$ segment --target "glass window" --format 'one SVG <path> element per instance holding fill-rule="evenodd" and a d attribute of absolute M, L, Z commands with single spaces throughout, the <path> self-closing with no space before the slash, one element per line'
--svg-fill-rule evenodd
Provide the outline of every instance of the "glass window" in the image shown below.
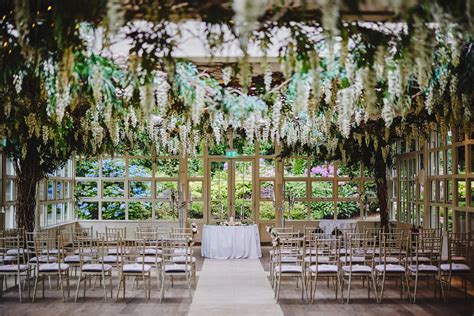
<path fill-rule="evenodd" d="M 352 182 L 340 181 L 338 183 L 338 197 L 341 198 L 356 198 L 359 196 L 358 191 L 358 186 L 356 182 Z"/>
<path fill-rule="evenodd" d="M 306 182 L 290 181 L 285 181 L 285 200 L 287 199 L 302 198 L 306 198 Z"/>
<path fill-rule="evenodd" d="M 312 181 L 311 188 L 312 188 L 311 195 L 314 198 L 332 198 L 333 196 L 333 182 L 327 181 Z"/>
<path fill-rule="evenodd" d="M 113 159 L 104 159 L 102 162 L 102 175 L 105 177 L 125 177 L 125 163 L 124 159 L 120 158 L 115 158 Z"/>
<path fill-rule="evenodd" d="M 193 159 L 188 159 L 188 176 L 191 177 L 203 177 L 204 175 L 204 159 L 196 158 L 191 158 Z"/>
<path fill-rule="evenodd" d="M 133 198 L 147 198 L 151 197 L 151 181 L 130 181 L 130 197 Z"/>
<path fill-rule="evenodd" d="M 308 216 L 308 210 L 306 202 L 301 202 L 299 201 L 291 203 L 292 202 L 285 201 L 285 219 L 290 220 L 306 220 Z"/>
<path fill-rule="evenodd" d="M 446 174 L 448 175 L 452 174 L 453 167 L 452 164 L 453 164 L 452 157 L 452 149 L 448 149 L 446 152 Z"/>
<path fill-rule="evenodd" d="M 178 188 L 178 182 L 176 181 L 158 181 L 160 182 L 156 182 L 156 197 L 157 199 L 161 199 L 174 200 L 178 198 L 177 194 Z"/>
<path fill-rule="evenodd" d="M 80 197 L 97 197 L 98 193 L 98 186 L 97 182 L 93 181 L 80 181 L 76 183 L 75 191 L 76 189 L 76 195 Z"/>
<path fill-rule="evenodd" d="M 274 177 L 275 175 L 275 159 L 260 158 L 259 161 L 259 176 L 262 177 Z"/>
<path fill-rule="evenodd" d="M 260 181 L 260 198 L 263 199 L 269 199 L 273 201 L 275 198 L 274 186 L 274 182 L 272 181 Z"/>
<path fill-rule="evenodd" d="M 152 175 L 152 161 L 148 159 L 138 158 L 133 158 L 129 160 L 128 173 L 129 171 L 129 177 L 151 177 Z"/>
<path fill-rule="evenodd" d="M 314 160 L 310 162 L 310 173 L 311 177 L 333 177 L 334 175 L 334 165 L 332 164 L 322 163 L 318 163 L 318 162 Z"/>
<path fill-rule="evenodd" d="M 151 219 L 152 217 L 152 203 L 150 202 L 130 202 L 128 212 L 130 221 L 131 220 L 144 220 Z"/>
<path fill-rule="evenodd" d="M 333 219 L 334 217 L 334 202 L 330 201 L 332 202 L 310 202 L 311 219 L 315 220 L 328 219 Z"/>
<path fill-rule="evenodd" d="M 124 202 L 102 202 L 102 219 L 107 220 L 124 220 L 125 218 L 125 212 L 126 206 Z"/>
<path fill-rule="evenodd" d="M 103 182 L 103 196 L 106 197 L 124 197 L 124 182 Z"/>
<path fill-rule="evenodd" d="M 161 159 L 157 159 L 155 176 L 158 177 L 177 177 L 179 173 L 179 159 L 165 159 L 159 158 Z"/>
<path fill-rule="evenodd" d="M 466 170 L 466 164 L 465 151 L 465 147 L 463 146 L 461 146 L 457 148 L 458 158 L 458 167 L 457 165 L 458 174 L 465 174 Z"/>
<path fill-rule="evenodd" d="M 157 205 L 156 212 L 156 217 L 157 219 L 168 220 L 177 220 L 179 215 L 178 212 L 177 206 L 175 203 L 166 201 L 160 201 L 155 204 Z"/>
<path fill-rule="evenodd" d="M 98 177 L 99 175 L 99 165 L 97 160 L 93 160 L 78 158 L 76 161 L 76 177 Z"/>
<path fill-rule="evenodd" d="M 84 220 L 97 220 L 98 218 L 98 202 L 79 201 L 77 204 L 77 215 L 79 219 Z"/>
<path fill-rule="evenodd" d="M 337 218 L 340 219 L 353 219 L 360 218 L 360 209 L 358 203 L 354 201 L 349 201 L 347 202 L 337 202 Z"/>
<path fill-rule="evenodd" d="M 458 180 L 457 183 L 457 191 L 458 201 L 457 205 L 461 207 L 465 207 L 466 205 L 466 181 L 464 180 Z"/>
<path fill-rule="evenodd" d="M 203 219 L 204 217 L 204 205 L 203 201 L 193 201 L 190 204 L 188 211 L 188 217 L 191 219 Z"/>
<path fill-rule="evenodd" d="M 305 177 L 307 174 L 307 161 L 306 159 L 298 158 L 293 158 L 289 159 L 285 159 L 284 162 L 284 176 L 287 177 Z"/>
<path fill-rule="evenodd" d="M 203 182 L 201 181 L 189 181 L 189 193 L 191 200 L 200 199 L 204 198 L 203 197 Z M 175 183 L 175 186 L 177 186 L 177 183 Z"/>
<path fill-rule="evenodd" d="M 259 219 L 262 220 L 274 220 L 275 218 L 275 207 L 273 202 L 271 201 L 260 201 L 259 208 Z"/>

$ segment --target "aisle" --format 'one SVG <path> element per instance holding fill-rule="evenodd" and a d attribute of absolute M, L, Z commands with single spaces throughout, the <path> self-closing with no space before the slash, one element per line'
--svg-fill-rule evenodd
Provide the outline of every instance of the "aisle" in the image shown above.
<path fill-rule="evenodd" d="M 265 272 L 259 260 L 215 260 L 205 259 L 202 270 L 199 274 L 199 279 L 190 310 L 189 315 L 203 315 L 207 316 L 214 315 L 283 315 L 281 309 L 273 298 L 273 291 L 268 280 Z"/>

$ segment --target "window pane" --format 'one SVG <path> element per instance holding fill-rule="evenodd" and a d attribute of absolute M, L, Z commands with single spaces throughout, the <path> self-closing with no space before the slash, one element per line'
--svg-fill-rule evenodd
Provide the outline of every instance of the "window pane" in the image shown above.
<path fill-rule="evenodd" d="M 332 198 L 333 196 L 333 183 L 328 181 L 313 181 L 311 185 L 312 192 L 311 196 L 314 198 Z"/>
<path fill-rule="evenodd" d="M 298 158 L 294 158 L 290 159 L 286 159 L 284 162 L 284 176 L 287 177 L 303 177 L 307 175 L 307 161 L 306 159 Z"/>
<path fill-rule="evenodd" d="M 462 181 L 457 180 L 457 187 L 458 201 L 457 205 L 461 207 L 465 207 L 466 205 L 466 181 L 462 180 Z"/>
<path fill-rule="evenodd" d="M 345 176 L 352 177 L 356 177 L 360 176 L 360 165 L 350 166 L 352 167 L 347 166 L 346 164 L 340 163 L 337 167 L 337 172 L 338 176 L 344 177 Z"/>
<path fill-rule="evenodd" d="M 124 220 L 125 218 L 125 209 L 126 207 L 124 202 L 103 202 L 102 205 L 102 219 L 109 220 Z"/>
<path fill-rule="evenodd" d="M 104 182 L 103 185 L 103 196 L 106 197 L 123 197 L 124 195 L 124 182 Z"/>
<path fill-rule="evenodd" d="M 263 199 L 269 199 L 273 201 L 275 199 L 274 192 L 274 182 L 272 181 L 261 181 L 260 184 L 260 198 Z"/>
<path fill-rule="evenodd" d="M 194 159 L 188 159 L 188 175 L 191 177 L 203 177 L 204 175 L 204 159 L 201 159 L 198 158 Z"/>
<path fill-rule="evenodd" d="M 49 204 L 46 206 L 47 210 L 47 225 L 53 225 L 54 223 L 54 215 L 53 210 L 54 212 L 54 206 L 53 204 Z"/>
<path fill-rule="evenodd" d="M 350 202 L 338 202 L 337 205 L 337 218 L 340 219 L 352 219 L 359 218 L 360 216 L 360 210 L 357 202 L 353 201 L 348 201 Z"/>
<path fill-rule="evenodd" d="M 205 216 L 203 216 L 204 210 L 204 205 L 203 201 L 192 201 L 191 205 L 190 203 L 190 208 L 188 211 L 188 217 L 191 219 L 201 219 Z"/>
<path fill-rule="evenodd" d="M 268 159 L 260 158 L 259 161 L 259 176 L 262 177 L 274 177 L 275 175 L 275 159 Z"/>
<path fill-rule="evenodd" d="M 166 199 L 170 200 L 173 199 L 177 199 L 177 193 L 178 183 L 175 181 L 158 181 L 160 182 L 156 182 L 156 198 L 161 199 Z"/>
<path fill-rule="evenodd" d="M 311 213 L 311 219 L 315 220 L 326 219 L 333 219 L 334 217 L 334 203 L 332 202 L 312 202 L 310 203 Z"/>
<path fill-rule="evenodd" d="M 288 198 L 305 198 L 306 196 L 306 182 L 286 181 L 285 184 L 285 200 Z"/>
<path fill-rule="evenodd" d="M 97 160 L 90 160 L 78 158 L 76 161 L 76 176 L 79 177 L 98 177 L 99 175 L 99 165 Z"/>
<path fill-rule="evenodd" d="M 321 163 L 319 163 L 313 160 L 314 161 L 310 161 L 310 173 L 311 177 L 333 177 L 334 175 L 334 168 L 333 164 Z"/>
<path fill-rule="evenodd" d="M 174 203 L 165 201 L 159 201 L 161 202 L 157 202 L 156 214 L 156 218 L 158 219 L 169 220 L 177 220 L 178 218 L 178 211 L 176 206 Z"/>
<path fill-rule="evenodd" d="M 470 182 L 470 206 L 473 207 L 474 207 L 474 179 L 471 179 Z"/>
<path fill-rule="evenodd" d="M 77 215 L 79 219 L 86 220 L 97 220 L 98 218 L 98 202 L 78 202 L 77 207 Z"/>
<path fill-rule="evenodd" d="M 259 219 L 262 220 L 274 220 L 275 218 L 275 210 L 274 203 L 270 201 L 261 201 L 260 204 L 259 215 Z"/>
<path fill-rule="evenodd" d="M 179 173 L 179 159 L 163 159 L 159 158 L 161 159 L 157 159 L 156 166 L 156 171 L 155 176 L 158 177 L 177 177 Z"/>
<path fill-rule="evenodd" d="M 465 147 L 463 146 L 457 148 L 458 158 L 458 174 L 465 174 L 466 170 L 466 166 L 465 151 Z"/>
<path fill-rule="evenodd" d="M 151 177 L 152 175 L 152 161 L 148 159 L 136 158 L 134 158 L 129 160 L 129 177 Z"/>
<path fill-rule="evenodd" d="M 152 203 L 150 202 L 130 202 L 129 205 L 129 210 L 128 212 L 130 221 L 131 220 L 144 220 L 151 219 L 152 217 Z"/>
<path fill-rule="evenodd" d="M 305 202 L 300 202 L 288 203 L 288 201 L 285 201 L 285 219 L 290 220 L 306 220 L 308 216 L 308 210 L 307 206 Z"/>
<path fill-rule="evenodd" d="M 338 186 L 338 196 L 339 198 L 358 197 L 358 188 L 357 183 L 353 182 L 351 182 L 339 181 Z"/>
<path fill-rule="evenodd" d="M 202 199 L 203 197 L 203 182 L 201 181 L 189 181 L 189 193 L 192 200 L 197 199 Z"/>
<path fill-rule="evenodd" d="M 144 198 L 151 197 L 151 181 L 130 181 L 130 197 L 135 198 Z"/>
<path fill-rule="evenodd" d="M 81 181 L 76 183 L 76 188 L 75 186 L 76 191 L 76 195 L 80 197 L 97 197 L 98 191 L 98 186 L 97 182 L 92 181 L 86 182 Z"/>
<path fill-rule="evenodd" d="M 124 159 L 118 158 L 114 158 L 116 159 L 104 159 L 102 162 L 102 175 L 105 177 L 125 177 L 125 163 Z"/>

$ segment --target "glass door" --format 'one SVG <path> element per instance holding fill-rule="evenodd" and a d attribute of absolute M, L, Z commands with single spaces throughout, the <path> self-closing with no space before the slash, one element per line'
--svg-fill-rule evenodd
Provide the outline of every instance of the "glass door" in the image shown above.
<path fill-rule="evenodd" d="M 230 216 L 237 220 L 254 220 L 253 216 L 254 204 L 254 166 L 253 159 L 234 159 L 214 158 L 210 160 L 209 200 L 209 222 L 222 222 L 228 220 Z"/>

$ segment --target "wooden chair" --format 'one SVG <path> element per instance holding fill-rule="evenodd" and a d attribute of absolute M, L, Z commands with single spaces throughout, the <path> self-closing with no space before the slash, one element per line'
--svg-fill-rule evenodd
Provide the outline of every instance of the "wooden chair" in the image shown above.
<path fill-rule="evenodd" d="M 338 291 L 341 286 L 341 282 L 339 270 L 339 259 L 340 239 L 336 238 L 330 238 L 328 239 L 316 237 L 311 239 L 311 253 L 315 255 L 309 256 L 309 262 L 307 262 L 307 270 L 310 287 L 310 300 L 313 304 L 316 292 L 317 283 L 320 278 L 324 278 L 328 280 L 333 279 L 335 284 L 335 293 L 336 301 L 338 298 Z M 335 252 L 331 251 L 335 248 Z M 308 255 L 305 260 L 308 258 Z"/>
<path fill-rule="evenodd" d="M 25 251 L 18 251 L 16 255 L 8 255 L 8 250 L 15 249 L 24 249 L 19 236 L 0 237 L 0 275 L 1 279 L 0 286 L 0 297 L 3 293 L 3 281 L 5 277 L 14 276 L 18 287 L 20 304 L 22 301 L 22 280 L 26 282 L 28 289 L 28 299 L 30 296 L 30 286 L 29 282 L 30 276 L 30 268 L 25 258 Z"/>

